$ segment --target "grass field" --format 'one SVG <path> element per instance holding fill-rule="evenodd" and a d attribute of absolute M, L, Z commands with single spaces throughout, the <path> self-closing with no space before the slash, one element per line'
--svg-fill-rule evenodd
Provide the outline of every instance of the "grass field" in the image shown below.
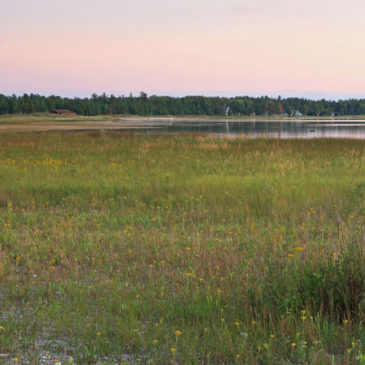
<path fill-rule="evenodd" d="M 344 364 L 365 363 L 365 225 L 365 140 L 286 140 L 216 139 L 200 136 L 135 136 L 118 133 L 96 132 L 92 133 L 0 134 L 0 363 L 9 364 L 67 363 L 84 364 L 144 363 L 207 364 Z"/>

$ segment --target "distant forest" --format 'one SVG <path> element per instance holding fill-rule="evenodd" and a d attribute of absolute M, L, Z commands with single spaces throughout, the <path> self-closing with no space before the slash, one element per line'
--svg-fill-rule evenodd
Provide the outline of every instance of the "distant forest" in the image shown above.
<path fill-rule="evenodd" d="M 56 109 L 66 109 L 85 116 L 120 114 L 153 116 L 164 115 L 197 115 L 218 116 L 231 115 L 254 116 L 277 115 L 300 116 L 328 116 L 365 115 L 365 99 L 356 99 L 333 101 L 323 100 L 311 100 L 303 98 L 290 98 L 250 97 L 246 96 L 229 98 L 221 97 L 188 96 L 184 97 L 150 96 L 142 92 L 137 96 L 117 96 L 104 94 L 100 95 L 93 94 L 90 98 L 70 98 L 55 96 L 42 96 L 34 94 L 25 94 L 21 96 L 14 95 L 10 96 L 0 95 L 0 114 L 51 112 Z"/>

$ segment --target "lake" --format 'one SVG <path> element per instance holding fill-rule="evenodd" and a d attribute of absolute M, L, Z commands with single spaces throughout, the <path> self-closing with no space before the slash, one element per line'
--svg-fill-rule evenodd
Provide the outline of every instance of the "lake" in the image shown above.
<path fill-rule="evenodd" d="M 314 120 L 298 121 L 263 120 L 255 121 L 215 120 L 203 120 L 163 119 L 159 120 L 140 120 L 135 122 L 139 133 L 143 132 L 148 134 L 157 132 L 170 133 L 193 132 L 206 133 L 218 136 L 232 136 L 243 135 L 249 137 L 257 137 L 280 138 L 286 139 L 291 138 L 348 138 L 365 139 L 365 120 L 322 120 L 318 121 Z M 146 126 L 146 130 L 140 129 Z"/>
<path fill-rule="evenodd" d="M 365 139 L 365 120 L 335 119 L 337 120 L 323 119 L 318 120 L 312 119 L 299 120 L 261 119 L 254 120 L 244 119 L 217 119 L 193 117 L 168 118 L 164 117 L 132 117 L 101 121 L 92 120 L 79 121 L 60 119 L 47 121 L 11 124 L 6 123 L 0 124 L 0 132 L 43 132 L 58 131 L 62 132 L 104 130 L 111 130 L 125 133 L 148 134 L 161 133 L 165 134 L 188 133 L 196 133 L 227 137 L 244 136 L 252 138 L 262 137 L 287 139 L 292 138 L 304 139 L 313 138 L 346 138 Z"/>

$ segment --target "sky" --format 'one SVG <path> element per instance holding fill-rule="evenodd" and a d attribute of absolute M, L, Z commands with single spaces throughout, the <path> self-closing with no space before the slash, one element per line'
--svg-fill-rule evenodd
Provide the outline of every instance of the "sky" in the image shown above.
<path fill-rule="evenodd" d="M 118 95 L 143 92 L 148 94 L 180 96 L 188 95 L 229 96 L 238 95 L 301 96 L 316 99 L 324 97 L 330 99 L 365 97 L 365 0 L 112 0 L 0 0 L 0 94 L 38 93 L 44 95 L 89 96 L 94 92 Z"/>

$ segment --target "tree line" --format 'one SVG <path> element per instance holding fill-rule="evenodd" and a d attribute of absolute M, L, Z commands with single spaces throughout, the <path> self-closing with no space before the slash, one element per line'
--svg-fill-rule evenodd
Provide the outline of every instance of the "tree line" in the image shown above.
<path fill-rule="evenodd" d="M 267 115 L 310 116 L 328 116 L 365 115 L 365 99 L 354 99 L 334 101 L 328 100 L 313 100 L 302 98 L 273 98 L 265 96 L 261 97 L 251 97 L 247 96 L 237 97 L 216 97 L 194 96 L 177 97 L 161 96 L 149 96 L 142 91 L 138 96 L 128 95 L 130 96 L 98 95 L 94 94 L 88 98 L 71 98 L 56 96 L 43 96 L 35 94 L 25 94 L 21 96 L 7 96 L 0 94 L 0 114 L 11 114 L 22 113 L 26 114 L 42 112 L 51 112 L 57 109 L 66 109 L 85 116 L 116 114 L 141 115 L 146 116 L 171 115 L 195 115 L 218 116 L 224 115 L 263 116 Z"/>

